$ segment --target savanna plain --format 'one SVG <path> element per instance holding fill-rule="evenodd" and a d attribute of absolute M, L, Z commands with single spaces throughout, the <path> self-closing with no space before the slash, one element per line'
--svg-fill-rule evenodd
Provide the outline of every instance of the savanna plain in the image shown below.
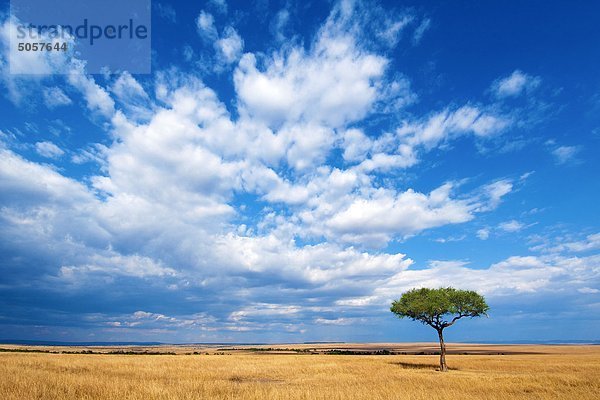
<path fill-rule="evenodd" d="M 219 347 L 103 347 L 67 348 L 0 345 L 0 399 L 264 399 L 600 399 L 600 346 L 536 346 L 514 345 L 506 346 L 450 344 L 447 359 L 450 371 L 446 373 L 437 371 L 438 356 L 434 355 L 436 344 L 421 344 L 301 345 Z"/>

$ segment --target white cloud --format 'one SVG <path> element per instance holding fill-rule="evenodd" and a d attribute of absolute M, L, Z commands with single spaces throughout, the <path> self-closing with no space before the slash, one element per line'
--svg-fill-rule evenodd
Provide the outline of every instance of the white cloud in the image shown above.
<path fill-rule="evenodd" d="M 393 276 L 384 282 L 379 282 L 367 296 L 343 299 L 337 302 L 346 306 L 387 305 L 401 293 L 414 287 L 433 287 L 452 286 L 474 290 L 490 298 L 497 298 L 503 296 L 515 296 L 523 294 L 546 293 L 558 294 L 568 291 L 572 293 L 581 293 L 581 282 L 600 280 L 600 256 L 593 256 L 580 258 L 557 256 L 538 257 L 530 256 L 512 256 L 485 269 L 468 268 L 463 261 L 438 263 L 430 268 L 415 270 L 409 269 Z"/>
<path fill-rule="evenodd" d="M 286 36 L 285 31 L 288 24 L 289 23 L 290 13 L 287 9 L 281 9 L 276 15 L 270 26 L 270 29 L 275 38 L 279 42 L 283 42 L 286 40 Z"/>
<path fill-rule="evenodd" d="M 10 43 L 18 43 L 19 34 L 17 28 L 22 23 L 13 17 L 4 20 L 0 30 L 0 38 L 2 42 L 2 47 L 3 68 L 7 74 L 19 74 L 40 75 L 37 77 L 29 77 L 34 79 L 57 72 L 59 73 L 63 72 L 69 57 L 69 53 L 52 51 L 19 51 L 17 46 L 10 46 Z M 53 44 L 66 42 L 72 44 L 70 38 L 66 34 L 64 39 L 59 37 L 51 37 L 47 34 L 42 33 L 39 41 Z"/>
<path fill-rule="evenodd" d="M 548 246 L 550 245 L 544 244 L 535 247 L 534 250 L 541 250 L 551 252 L 583 252 L 596 250 L 600 250 L 600 233 L 597 233 L 588 235 L 585 239 L 576 241 L 566 241 L 565 238 L 558 238 L 554 240 L 559 244 Z"/>
<path fill-rule="evenodd" d="M 42 81 L 53 73 L 61 73 L 65 71 L 69 55 L 63 52 L 31 51 L 18 51 L 17 46 L 11 46 L 11 43 L 18 43 L 17 27 L 21 22 L 13 18 L 7 18 L 2 21 L 0 28 L 0 81 L 6 89 L 6 95 L 15 105 L 20 105 L 23 99 L 27 97 L 33 92 L 37 92 Z M 58 38 L 52 38 L 42 35 L 40 41 L 51 43 L 57 43 Z M 67 37 L 66 40 L 71 46 L 71 42 Z"/>
<path fill-rule="evenodd" d="M 302 307 L 295 305 L 283 306 L 278 304 L 260 303 L 259 303 L 244 307 L 243 308 L 230 314 L 229 319 L 236 322 L 247 319 L 248 317 L 265 316 L 281 316 L 298 313 L 298 312 L 302 311 Z"/>
<path fill-rule="evenodd" d="M 81 62 L 77 62 L 73 61 L 73 66 L 67 76 L 67 79 L 70 84 L 81 92 L 86 102 L 87 106 L 92 112 L 96 112 L 105 117 L 106 118 L 111 118 L 115 111 L 115 103 L 106 90 L 96 83 L 93 77 L 85 73 L 85 64 Z"/>
<path fill-rule="evenodd" d="M 229 26 L 224 29 L 222 36 L 215 42 L 215 48 L 217 49 L 219 56 L 226 64 L 230 64 L 236 61 L 240 58 L 243 48 L 243 40 L 234 28 Z"/>
<path fill-rule="evenodd" d="M 339 126 L 358 119 L 366 115 L 376 99 L 376 90 L 371 82 L 382 77 L 385 63 L 383 59 L 375 56 L 357 57 L 349 53 L 351 44 L 342 42 L 325 44 L 328 48 L 318 50 L 316 55 L 305 57 L 299 49 L 294 49 L 291 54 L 283 59 L 275 60 L 265 72 L 257 70 L 255 57 L 250 53 L 243 56 L 235 76 L 236 89 L 244 107 L 244 111 L 273 125 L 301 120 Z M 330 51 L 343 53 L 338 55 L 330 54 Z"/>
<path fill-rule="evenodd" d="M 222 13 L 227 13 L 228 7 L 226 0 L 209 0 L 208 3 L 213 6 L 216 10 Z"/>
<path fill-rule="evenodd" d="M 561 146 L 551 151 L 556 160 L 557 164 L 565 164 L 575 159 L 576 154 L 580 151 L 580 147 L 576 146 Z"/>
<path fill-rule="evenodd" d="M 44 102 L 48 108 L 52 109 L 53 108 L 61 106 L 68 105 L 72 103 L 71 99 L 65 94 L 63 90 L 58 87 L 43 88 L 43 96 Z"/>
<path fill-rule="evenodd" d="M 333 12 L 308 52 L 300 47 L 292 47 L 275 54 L 264 62 L 266 68 L 262 69 L 257 63 L 257 56 L 249 52 L 243 56 L 234 75 L 235 87 L 241 103 L 241 112 L 264 121 L 271 126 L 300 121 L 326 124 L 332 126 L 340 126 L 359 119 L 368 114 L 378 99 L 378 88 L 381 84 L 387 63 L 387 59 L 362 50 L 358 47 L 355 37 L 347 33 L 339 32 L 336 18 L 343 18 Z"/>
<path fill-rule="evenodd" d="M 334 138 L 334 134 L 333 130 L 317 125 L 306 124 L 308 125 L 297 124 L 295 126 L 282 128 L 279 133 L 289 145 L 286 155 L 287 161 L 289 165 L 298 170 L 310 168 L 314 168 L 314 166 L 323 164 L 333 144 Z"/>
<path fill-rule="evenodd" d="M 450 224 L 462 223 L 472 220 L 477 212 L 490 210 L 498 204 L 499 198 L 488 196 L 486 186 L 466 198 L 454 198 L 450 195 L 454 189 L 453 183 L 447 183 L 427 194 L 420 193 L 410 189 L 403 191 L 396 191 L 382 188 L 366 190 L 360 195 L 354 194 L 355 188 L 361 186 L 361 175 L 346 172 L 334 174 L 320 183 L 324 189 L 314 194 L 312 199 L 305 202 L 310 206 L 298 213 L 301 220 L 314 235 L 322 235 L 330 240 L 356 244 L 369 247 L 382 247 L 394 238 L 402 238 L 417 234 L 424 230 Z M 479 194 L 482 189 L 484 194 Z"/>
<path fill-rule="evenodd" d="M 60 203 L 69 204 L 73 204 L 79 201 L 87 203 L 93 198 L 84 185 L 63 176 L 49 167 L 25 160 L 11 151 L 6 149 L 0 148 L 0 164 L 1 178 L 0 183 L 4 193 L 11 193 L 14 198 L 19 198 L 26 199 L 35 203 L 40 202 L 42 203 L 48 200 Z M 28 205 L 23 199 L 23 207 Z"/>
<path fill-rule="evenodd" d="M 110 89 L 112 93 L 121 106 L 122 110 L 126 112 L 128 116 L 134 120 L 147 120 L 151 118 L 153 114 L 152 113 L 153 105 L 148 95 L 142 86 L 132 75 L 127 72 L 123 72 L 119 76 L 112 85 Z"/>
<path fill-rule="evenodd" d="M 347 318 L 339 317 L 341 318 L 329 319 L 323 318 L 319 318 L 315 319 L 314 323 L 321 325 L 332 325 L 343 326 L 359 324 L 363 324 L 366 322 L 366 318 Z"/>
<path fill-rule="evenodd" d="M 409 15 L 405 15 L 400 18 L 396 20 L 388 19 L 383 23 L 382 28 L 378 31 L 378 36 L 382 38 L 389 48 L 395 47 L 399 40 L 402 31 L 413 19 L 413 17 Z"/>
<path fill-rule="evenodd" d="M 116 316 L 111 317 L 103 315 L 96 315 L 87 318 L 92 321 L 98 321 L 112 327 L 118 328 L 121 330 L 134 328 L 138 329 L 142 328 L 183 329 L 193 329 L 195 330 L 205 328 L 211 325 L 215 322 L 214 318 L 204 313 L 200 313 L 188 315 L 184 315 L 170 316 L 159 313 L 149 312 L 140 310 L 130 314 Z"/>
<path fill-rule="evenodd" d="M 242 53 L 244 45 L 244 41 L 235 29 L 231 26 L 226 26 L 219 35 L 213 15 L 203 10 L 202 10 L 196 19 L 196 27 L 201 38 L 207 42 L 211 42 L 216 53 L 216 57 L 210 62 L 214 64 L 212 69 L 216 72 L 222 72 L 225 67 L 233 63 L 239 59 Z M 185 56 L 189 59 L 191 55 Z"/>
<path fill-rule="evenodd" d="M 100 144 L 95 144 L 94 146 L 90 146 L 87 148 L 81 149 L 76 153 L 72 155 L 71 160 L 75 164 L 83 164 L 89 162 L 94 162 L 101 166 L 105 166 L 105 154 L 107 147 Z"/>
<path fill-rule="evenodd" d="M 340 145 L 344 150 L 343 157 L 348 162 L 363 160 L 357 168 L 363 172 L 386 171 L 396 168 L 403 168 L 410 167 L 418 163 L 418 152 L 428 152 L 446 142 L 466 134 L 472 134 L 477 137 L 486 138 L 502 131 L 512 123 L 508 118 L 490 113 L 473 106 L 464 106 L 453 111 L 445 110 L 422 120 L 414 121 L 403 120 L 394 135 L 387 133 L 375 139 L 369 138 L 356 129 L 346 131 Z"/>
<path fill-rule="evenodd" d="M 489 238 L 490 234 L 490 230 L 487 228 L 481 228 L 483 229 L 479 229 L 476 234 L 478 238 L 482 240 L 486 240 Z"/>
<path fill-rule="evenodd" d="M 203 10 L 202 10 L 196 19 L 196 26 L 201 37 L 207 40 L 213 41 L 217 39 L 218 35 L 217 29 L 216 29 L 213 15 Z"/>
<path fill-rule="evenodd" d="M 336 213 L 327 221 L 326 226 L 334 232 L 331 236 L 338 236 L 352 242 L 362 243 L 384 239 L 386 243 L 393 235 L 398 234 L 402 236 L 412 235 L 426 229 L 449 224 L 466 222 L 473 218 L 471 211 L 473 207 L 468 201 L 451 199 L 450 192 L 452 188 L 452 184 L 445 184 L 427 195 L 409 190 L 405 192 L 396 194 L 382 190 L 375 192 L 371 198 L 359 198 L 353 201 L 350 205 Z"/>
<path fill-rule="evenodd" d="M 518 221 L 514 220 L 510 220 L 499 224 L 498 228 L 506 232 L 512 233 L 517 232 L 521 230 L 525 227 L 525 225 Z"/>
<path fill-rule="evenodd" d="M 496 133 L 508 126 L 509 121 L 502 117 L 487 113 L 476 107 L 470 106 L 465 106 L 453 111 L 445 110 L 439 113 L 433 115 L 425 121 L 417 124 L 405 124 L 398 130 L 398 134 L 405 139 L 407 143 L 413 146 L 422 146 L 428 149 L 437 146 L 441 142 L 455 135 L 460 135 L 470 133 L 482 137 L 488 136 Z"/>
<path fill-rule="evenodd" d="M 569 242 L 562 245 L 566 249 L 570 251 L 577 252 L 587 251 L 600 249 L 600 233 L 595 233 L 597 234 L 592 234 L 587 236 L 585 240 L 581 241 L 573 242 Z"/>
<path fill-rule="evenodd" d="M 95 274 L 109 275 L 114 276 L 123 275 L 137 277 L 144 277 L 172 275 L 173 276 L 177 274 L 175 270 L 171 268 L 163 266 L 160 261 L 156 261 L 148 257 L 140 256 L 135 254 L 126 256 L 116 253 L 110 253 L 105 255 L 97 254 L 91 255 L 81 263 L 76 265 L 69 265 L 61 266 L 59 272 L 59 276 L 63 279 L 79 284 Z"/>
<path fill-rule="evenodd" d="M 328 286 L 337 280 L 341 283 L 347 280 L 353 280 L 355 284 L 372 276 L 389 275 L 405 269 L 412 264 L 412 260 L 408 259 L 402 254 L 371 254 L 364 252 L 360 252 L 352 247 L 346 248 L 327 243 L 311 246 L 295 247 L 293 243 L 286 242 L 273 234 L 262 237 L 246 237 L 229 234 L 219 238 L 215 243 L 215 251 L 224 266 L 239 271 L 250 271 L 254 273 L 268 273 L 272 278 Z"/>
<path fill-rule="evenodd" d="M 428 264 L 430 268 L 437 268 L 444 269 L 459 268 L 463 267 L 469 264 L 469 262 L 456 260 L 431 260 Z"/>
<path fill-rule="evenodd" d="M 147 182 L 142 177 L 138 186 L 127 185 L 127 192 L 119 176 L 119 165 L 109 158 L 109 170 L 115 174 L 109 198 L 105 201 L 98 200 L 83 186 L 58 174 L 47 167 L 28 162 L 5 150 L 0 178 L 0 187 L 5 192 L 9 188 L 13 196 L 28 198 L 34 210 L 41 206 L 47 211 L 43 213 L 18 211 L 19 207 L 29 207 L 20 200 L 11 205 L 5 201 L 2 216 L 8 234 L 16 229 L 33 243 L 47 243 L 63 255 L 55 275 L 69 285 L 79 286 L 88 284 L 103 276 L 157 277 L 198 282 L 213 276 L 243 276 L 248 273 L 262 273 L 288 284 L 293 282 L 328 287 L 334 282 L 344 285 L 353 285 L 363 280 L 368 281 L 374 276 L 386 276 L 405 269 L 413 262 L 402 254 L 371 254 L 329 243 L 314 245 L 298 246 L 284 235 L 246 236 L 230 233 L 222 234 L 218 225 L 211 228 L 215 221 L 224 221 L 222 215 L 211 220 L 220 203 L 202 205 L 202 198 L 184 191 L 166 198 L 160 193 L 143 193 L 154 186 L 167 193 L 178 183 L 166 184 L 167 180 Z M 128 248 L 128 254 L 122 254 L 106 245 L 113 242 Z M 163 261 L 166 253 L 170 262 Z M 186 204 L 188 198 L 195 203 Z"/>
<path fill-rule="evenodd" d="M 431 19 L 428 18 L 424 18 L 414 31 L 413 38 L 413 44 L 417 46 L 420 42 L 425 32 L 430 28 L 431 24 Z"/>
<path fill-rule="evenodd" d="M 466 239 L 466 235 L 461 235 L 459 236 L 455 236 L 443 237 L 434 239 L 435 242 L 440 243 L 444 243 L 459 242 L 465 239 Z"/>
<path fill-rule="evenodd" d="M 511 181 L 505 179 L 486 185 L 483 189 L 484 195 L 488 197 L 489 201 L 488 201 L 487 205 L 480 209 L 481 211 L 485 211 L 496 208 L 500 203 L 504 196 L 512 191 L 513 185 Z"/>
<path fill-rule="evenodd" d="M 360 129 L 349 129 L 343 133 L 343 158 L 347 161 L 363 161 L 372 147 L 372 142 Z"/>
<path fill-rule="evenodd" d="M 123 72 L 125 73 L 120 74 L 116 81 L 112 84 L 111 90 L 118 98 L 128 103 L 136 100 L 133 99 L 139 98 L 148 99 L 148 95 L 138 81 L 128 72 Z"/>
<path fill-rule="evenodd" d="M 60 158 L 64 153 L 64 151 L 53 143 L 48 141 L 38 142 L 35 144 L 36 152 L 40 155 L 47 158 L 56 159 Z"/>
<path fill-rule="evenodd" d="M 528 92 L 534 89 L 540 85 L 541 81 L 540 77 L 534 77 L 526 74 L 519 70 L 515 70 L 511 75 L 505 78 L 499 79 L 494 82 L 491 89 L 494 94 L 497 98 L 515 97 L 520 95 L 524 92 Z"/>
<path fill-rule="evenodd" d="M 396 130 L 395 135 L 385 134 L 374 140 L 366 137 L 354 131 L 349 131 L 344 138 L 342 145 L 344 149 L 344 158 L 348 161 L 358 160 L 368 153 L 372 156 L 362 162 L 358 169 L 368 172 L 380 170 L 384 171 L 395 168 L 405 168 L 418 164 L 418 152 L 426 152 L 446 142 L 466 134 L 472 134 L 478 137 L 486 138 L 500 132 L 510 125 L 511 121 L 507 118 L 484 111 L 476 107 L 464 106 L 453 111 L 445 110 L 434 114 L 428 118 L 418 121 L 402 121 L 402 125 Z"/>
<path fill-rule="evenodd" d="M 587 294 L 593 294 L 600 293 L 600 290 L 594 288 L 585 287 L 578 289 L 579 294 L 580 293 Z"/>
<path fill-rule="evenodd" d="M 18 105 L 24 96 L 30 92 L 41 93 L 43 99 L 49 108 L 69 104 L 71 101 L 62 90 L 56 87 L 40 87 L 44 82 L 50 79 L 50 75 L 64 74 L 68 83 L 83 94 L 89 109 L 107 118 L 112 118 L 114 111 L 114 102 L 104 88 L 100 87 L 92 76 L 86 73 L 85 62 L 74 57 L 71 51 L 64 52 L 56 51 L 19 52 L 14 46 L 10 46 L 11 35 L 16 41 L 18 20 L 6 19 L 0 28 L 0 76 L 4 85 L 8 91 L 8 96 L 12 102 Z M 43 37 L 41 41 L 55 43 L 60 40 L 69 44 L 69 48 L 73 48 L 72 44 L 73 38 Z"/>

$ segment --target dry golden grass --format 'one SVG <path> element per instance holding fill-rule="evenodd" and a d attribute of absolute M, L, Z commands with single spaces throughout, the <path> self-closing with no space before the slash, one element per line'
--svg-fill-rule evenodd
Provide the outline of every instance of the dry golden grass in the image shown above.
<path fill-rule="evenodd" d="M 448 360 L 451 371 L 443 374 L 435 370 L 438 357 L 409 355 L 373 356 L 238 353 L 221 355 L 88 355 L 70 354 L 0 353 L 0 399 L 293 399 L 596 399 L 600 398 L 600 346 L 494 346 L 495 350 L 502 348 L 514 351 L 534 351 L 541 354 L 483 355 L 449 355 Z"/>

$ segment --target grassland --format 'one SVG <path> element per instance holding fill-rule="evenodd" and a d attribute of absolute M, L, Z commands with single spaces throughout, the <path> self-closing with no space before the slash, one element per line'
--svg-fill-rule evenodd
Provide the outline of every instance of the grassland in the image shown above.
<path fill-rule="evenodd" d="M 110 354 L 115 348 L 34 348 L 43 351 L 59 351 L 55 353 L 13 352 L 33 348 L 14 346 L 0 346 L 7 351 L 0 353 L 0 399 L 7 399 L 310 399 L 600 399 L 600 346 L 482 346 L 450 345 L 451 355 L 447 357 L 451 372 L 441 373 L 436 370 L 438 358 L 434 355 L 418 355 L 435 351 L 434 344 L 418 344 L 412 345 L 388 344 L 384 345 L 322 345 L 209 348 L 185 347 L 120 349 L 127 353 L 143 352 L 137 355 Z M 339 355 L 329 350 L 366 352 L 385 350 L 394 355 Z M 91 351 L 105 354 L 60 354 L 61 351 Z"/>

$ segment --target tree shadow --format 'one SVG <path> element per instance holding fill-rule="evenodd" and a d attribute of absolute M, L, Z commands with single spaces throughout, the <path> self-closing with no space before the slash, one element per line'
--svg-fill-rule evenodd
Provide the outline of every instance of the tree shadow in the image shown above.
<path fill-rule="evenodd" d="M 428 370 L 439 371 L 439 364 L 425 364 L 421 363 L 403 362 L 392 362 L 391 364 L 399 366 L 403 368 L 403 369 L 407 369 Z M 457 368 L 450 368 L 450 367 L 447 369 L 452 370 L 457 370 Z"/>

